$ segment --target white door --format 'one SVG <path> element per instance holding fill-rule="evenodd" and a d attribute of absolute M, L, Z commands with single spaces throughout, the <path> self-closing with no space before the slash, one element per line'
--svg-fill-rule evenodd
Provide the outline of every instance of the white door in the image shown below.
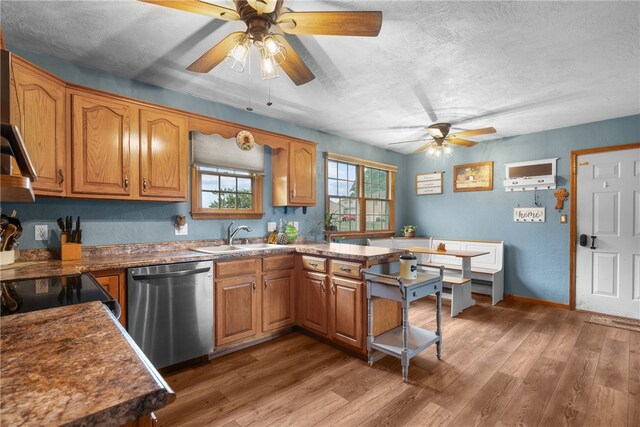
<path fill-rule="evenodd" d="M 577 160 L 577 223 L 578 243 L 576 249 L 576 308 L 626 317 L 640 318 L 640 149 L 627 149 L 579 156 Z M 583 234 L 587 236 L 587 244 L 582 246 L 578 237 Z"/>

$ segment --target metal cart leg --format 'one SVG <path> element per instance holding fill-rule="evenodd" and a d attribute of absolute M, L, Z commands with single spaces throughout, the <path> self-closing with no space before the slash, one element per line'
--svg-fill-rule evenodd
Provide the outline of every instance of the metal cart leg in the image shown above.
<path fill-rule="evenodd" d="M 374 337 L 373 336 L 373 306 L 372 299 L 370 296 L 367 300 L 368 308 L 368 330 L 367 341 L 368 363 L 371 368 L 373 364 L 373 354 L 372 345 Z"/>
<path fill-rule="evenodd" d="M 408 382 L 409 359 L 408 354 L 408 336 L 409 328 L 408 309 L 406 301 L 403 303 L 402 314 L 402 324 L 403 344 L 403 348 L 401 357 L 403 381 Z"/>
<path fill-rule="evenodd" d="M 436 333 L 440 339 L 436 344 L 437 352 L 437 357 L 440 361 L 442 358 L 442 332 L 441 328 L 442 320 L 441 322 L 442 299 L 442 291 L 436 292 L 437 306 L 437 328 Z"/>

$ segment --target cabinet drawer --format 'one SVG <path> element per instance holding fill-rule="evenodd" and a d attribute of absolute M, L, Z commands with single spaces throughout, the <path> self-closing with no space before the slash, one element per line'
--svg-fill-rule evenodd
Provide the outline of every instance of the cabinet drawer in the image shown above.
<path fill-rule="evenodd" d="M 414 288 L 409 288 L 407 294 L 409 301 L 417 300 L 429 295 L 435 294 L 437 292 L 442 290 L 440 283 L 433 283 Z"/>
<path fill-rule="evenodd" d="M 216 278 L 254 274 L 258 268 L 259 259 L 240 259 L 231 261 L 219 262 L 215 264 L 215 276 Z"/>
<path fill-rule="evenodd" d="M 355 278 L 359 279 L 361 276 L 360 272 L 361 264 L 338 260 L 332 260 L 332 274 L 337 275 Z"/>
<path fill-rule="evenodd" d="M 321 272 L 326 272 L 326 259 L 308 256 L 302 256 L 302 260 L 303 268 L 309 270 Z"/>
<path fill-rule="evenodd" d="M 264 272 L 280 270 L 289 269 L 294 268 L 294 254 L 288 254 L 286 255 L 272 256 L 263 258 L 262 262 Z"/>

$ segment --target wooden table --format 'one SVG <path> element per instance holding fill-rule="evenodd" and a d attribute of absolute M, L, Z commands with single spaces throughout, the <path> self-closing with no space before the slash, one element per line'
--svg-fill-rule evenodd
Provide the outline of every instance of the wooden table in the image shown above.
<path fill-rule="evenodd" d="M 461 277 L 465 279 L 471 279 L 471 258 L 489 254 L 489 252 L 471 251 L 462 251 L 450 250 L 440 251 L 426 247 L 410 247 L 406 250 L 416 253 L 435 255 L 450 256 L 460 258 L 462 263 L 462 273 Z M 451 316 L 453 317 L 465 309 L 476 304 L 471 295 L 471 284 L 461 286 L 457 285 L 452 285 L 451 312 Z"/>
<path fill-rule="evenodd" d="M 387 355 L 393 356 L 401 359 L 403 381 L 407 382 L 410 359 L 430 346 L 435 343 L 437 348 L 437 358 L 441 360 L 442 342 L 441 321 L 442 269 L 440 275 L 429 274 L 424 272 L 418 272 L 416 280 L 407 280 L 397 276 L 377 273 L 366 270 L 363 271 L 367 280 L 368 328 L 367 345 L 369 366 L 372 366 L 374 362 Z M 373 335 L 373 298 L 384 298 L 399 302 L 402 307 L 402 322 L 400 326 L 375 337 Z M 409 324 L 409 310 L 411 302 L 436 293 L 437 305 L 437 331 L 430 331 Z"/>

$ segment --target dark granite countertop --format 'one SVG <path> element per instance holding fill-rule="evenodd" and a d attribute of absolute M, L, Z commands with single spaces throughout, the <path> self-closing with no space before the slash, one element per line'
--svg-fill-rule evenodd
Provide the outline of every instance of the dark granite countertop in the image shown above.
<path fill-rule="evenodd" d="M 9 426 L 30 425 L 99 425 L 118 426 L 165 406 L 176 398 L 172 390 L 104 305 L 98 301 L 2 317 L 0 360 L 0 424 Z"/>
<path fill-rule="evenodd" d="M 297 244 L 259 250 L 249 250 L 215 254 L 209 254 L 190 250 L 182 245 L 168 245 L 169 250 L 161 250 L 162 244 L 149 244 L 146 252 L 143 244 L 130 245 L 118 245 L 98 247 L 83 249 L 83 259 L 71 261 L 62 261 L 54 259 L 27 261 L 20 261 L 11 265 L 3 266 L 0 270 L 0 280 L 6 281 L 11 280 L 30 279 L 51 276 L 64 276 L 101 270 L 122 269 L 147 265 L 208 260 L 214 261 L 244 257 L 263 256 L 288 253 L 298 253 L 331 257 L 362 262 L 380 260 L 402 255 L 406 250 L 337 243 L 326 243 L 322 244 Z M 193 247 L 202 245 L 192 243 Z"/>

